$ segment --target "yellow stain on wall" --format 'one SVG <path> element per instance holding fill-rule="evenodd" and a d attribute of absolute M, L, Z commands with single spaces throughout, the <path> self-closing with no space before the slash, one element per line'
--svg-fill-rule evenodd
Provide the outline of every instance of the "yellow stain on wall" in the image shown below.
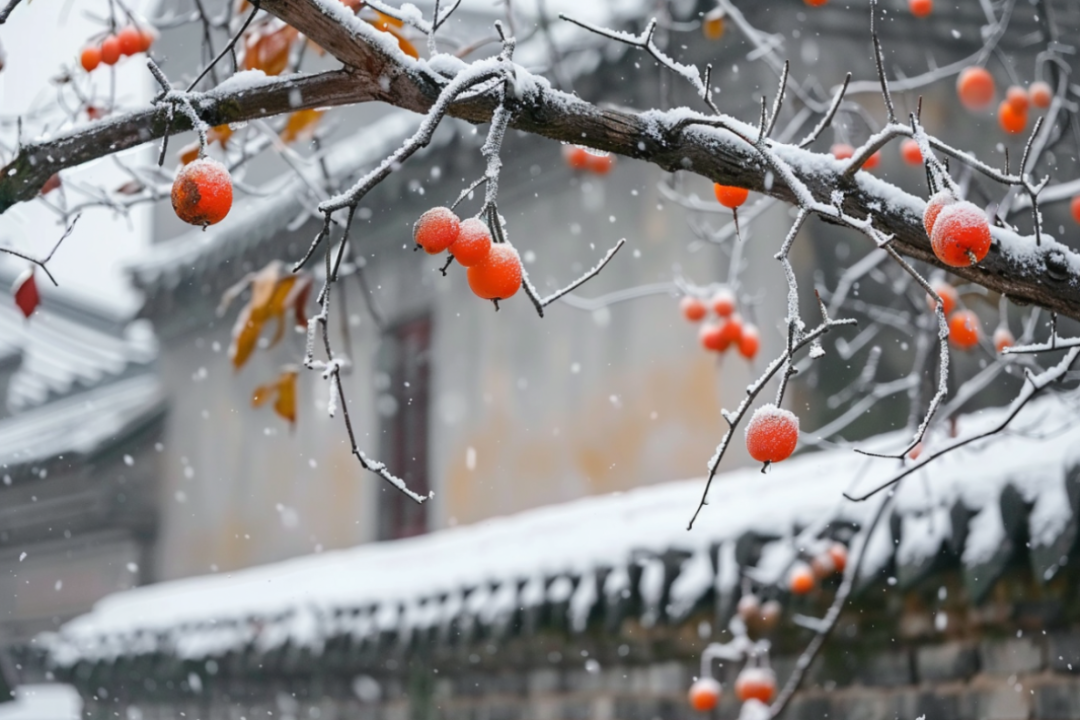
<path fill-rule="evenodd" d="M 615 377 L 598 387 L 590 387 L 577 404 L 558 416 L 543 418 L 515 418 L 496 391 L 483 424 L 466 435 L 441 468 L 447 515 L 462 523 L 588 495 L 607 493 L 670 480 L 701 475 L 706 461 L 726 427 L 720 413 L 719 391 L 720 379 L 715 356 L 702 354 L 699 359 L 655 368 L 645 375 Z M 464 462 L 470 447 L 475 451 L 476 465 L 471 471 Z"/>

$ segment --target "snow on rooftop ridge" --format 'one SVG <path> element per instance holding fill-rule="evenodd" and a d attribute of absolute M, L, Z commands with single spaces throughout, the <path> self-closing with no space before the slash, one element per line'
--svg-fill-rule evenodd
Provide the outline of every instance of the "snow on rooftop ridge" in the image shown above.
<path fill-rule="evenodd" d="M 11 378 L 6 397 L 0 399 L 12 413 L 20 413 L 58 398 L 93 387 L 110 379 L 140 372 L 156 358 L 157 344 L 154 334 L 145 320 L 132 322 L 126 317 L 73 298 L 49 288 L 45 292 L 42 304 L 28 321 L 14 306 L 0 303 L 0 358 L 18 354 L 22 360 Z M 5 273 L 0 270 L 0 283 L 4 282 Z"/>
<path fill-rule="evenodd" d="M 72 454 L 90 454 L 132 425 L 163 406 L 164 396 L 159 382 L 153 374 L 145 373 L 138 376 L 118 381 L 0 420 L 0 469 L 5 470 L 62 456 L 69 459 Z"/>
<path fill-rule="evenodd" d="M 691 533 L 684 528 L 704 481 L 679 481 L 542 508 L 405 540 L 357 547 L 234 572 L 170 582 L 111 595 L 44 641 L 60 665 L 146 651 L 146 647 L 192 659 L 241 647 L 253 640 L 278 644 L 283 634 L 300 646 L 321 647 L 326 633 L 395 630 L 404 635 L 441 617 L 497 618 L 507 608 L 565 600 L 573 623 L 579 626 L 589 606 L 631 582 L 625 568 L 675 550 L 689 556 L 672 586 L 670 612 L 682 612 L 713 585 L 731 584 L 734 541 L 748 532 L 789 537 L 798 529 L 830 519 L 865 522 L 877 503 L 846 503 L 840 493 L 873 487 L 895 471 L 896 461 L 869 458 L 840 449 L 807 454 L 773 466 L 766 475 L 751 467 L 718 476 L 707 509 Z M 1073 423 L 1079 394 L 1034 400 L 1014 421 L 1013 432 L 975 443 L 942 458 L 899 490 L 895 508 L 902 514 L 932 514 L 916 526 L 936 524 L 931 534 L 940 537 L 941 510 L 959 502 L 976 513 L 963 556 L 973 562 L 982 561 L 1002 545 L 999 499 L 1009 484 L 1027 498 L 1060 497 L 1067 470 L 1080 460 L 1080 428 Z M 875 536 L 867 566 L 880 569 L 895 551 L 885 522 Z M 658 613 L 657 567 L 639 579 L 650 618 Z M 960 418 L 962 434 L 999 422 L 1002 408 Z M 1052 508 L 1043 503 L 1039 520 L 1059 528 L 1072 517 L 1068 503 Z M 558 578 L 598 578 L 600 569 L 610 569 L 601 591 L 580 590 Z M 906 560 L 918 559 L 931 543 L 908 543 L 903 550 Z M 903 443 L 902 433 L 893 433 L 870 445 L 879 449 Z M 708 560 L 714 552 L 721 562 L 717 578 Z M 335 612 L 362 610 L 365 620 Z M 1050 539 L 1033 534 L 1034 545 Z"/>

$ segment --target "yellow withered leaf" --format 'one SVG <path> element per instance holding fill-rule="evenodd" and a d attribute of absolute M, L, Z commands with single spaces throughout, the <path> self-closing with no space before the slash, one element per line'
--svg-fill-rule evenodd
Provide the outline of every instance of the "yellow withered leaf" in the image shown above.
<path fill-rule="evenodd" d="M 292 273 L 287 271 L 282 262 L 274 260 L 257 272 L 250 273 L 224 293 L 217 313 L 222 316 L 233 300 L 250 287 L 251 298 L 241 311 L 233 328 L 229 356 L 235 369 L 241 368 L 249 359 L 257 346 L 259 338 L 267 322 L 273 319 L 278 323 L 270 342 L 271 347 L 279 342 L 283 336 L 286 326 L 285 314 L 291 309 L 295 312 L 297 325 L 306 325 L 305 307 L 313 279 L 309 273 Z"/>
<path fill-rule="evenodd" d="M 293 113 L 289 116 L 284 128 L 280 131 L 280 136 L 283 142 L 290 143 L 309 140 L 313 137 L 317 125 L 325 111 L 313 109 L 305 109 Z"/>
<path fill-rule="evenodd" d="M 270 383 L 258 386 L 253 392 L 252 405 L 257 408 L 269 401 L 271 397 L 275 398 L 273 408 L 275 413 L 292 424 L 296 423 L 296 392 L 297 370 L 293 367 L 286 367 L 281 373 L 277 379 Z"/>

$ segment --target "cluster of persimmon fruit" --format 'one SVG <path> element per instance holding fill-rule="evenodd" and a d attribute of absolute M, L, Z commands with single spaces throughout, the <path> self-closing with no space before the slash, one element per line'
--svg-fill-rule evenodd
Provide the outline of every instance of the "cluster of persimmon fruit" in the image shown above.
<path fill-rule="evenodd" d="M 723 7 L 716 7 L 703 15 L 701 25 L 702 33 L 707 40 L 719 40 L 725 32 L 727 15 Z M 933 0 L 908 0 L 909 11 L 915 16 L 920 18 L 929 16 L 933 9 Z M 811 7 L 819 7 L 827 4 L 828 0 L 804 0 L 805 4 Z"/>
<path fill-rule="evenodd" d="M 848 561 L 848 548 L 841 542 L 823 543 L 809 562 L 801 561 L 794 563 L 788 575 L 788 591 L 794 595 L 805 595 L 811 592 L 820 581 L 831 575 L 843 573 Z M 734 684 L 735 697 L 741 702 L 756 701 L 767 705 L 775 698 L 777 686 L 776 674 L 768 667 L 757 664 L 749 664 L 740 671 Z M 747 592 L 739 600 L 736 611 L 748 630 L 759 636 L 770 632 L 778 625 L 782 614 L 782 605 L 775 599 L 763 601 L 754 592 Z M 689 703 L 694 711 L 709 712 L 716 708 L 722 696 L 722 686 L 716 679 L 707 676 L 698 679 L 691 685 L 688 695 Z"/>
<path fill-rule="evenodd" d="M 760 666 L 746 666 L 740 672 L 734 684 L 735 696 L 743 703 L 753 701 L 768 704 L 776 694 L 777 684 L 776 675 L 771 668 Z M 688 694 L 689 703 L 693 709 L 699 712 L 710 712 L 718 706 L 722 693 L 722 685 L 713 677 L 701 677 L 692 684 Z"/>
<path fill-rule="evenodd" d="M 1015 134 L 1023 133 L 1028 124 L 1028 112 L 1031 107 L 1044 110 L 1050 107 L 1053 97 L 1053 90 L 1049 84 L 1041 80 L 1032 83 L 1027 89 L 1017 84 L 1009 86 L 997 109 L 997 118 L 1000 126 L 1006 133 Z M 957 77 L 957 94 L 962 105 L 970 111 L 977 112 L 990 108 L 997 94 L 996 84 L 993 76 L 986 68 L 979 66 L 972 66 L 963 70 Z"/>
<path fill-rule="evenodd" d="M 924 214 L 924 226 L 936 257 L 947 266 L 963 267 L 979 262 L 985 258 L 991 245 L 990 225 L 984 212 L 971 202 L 958 200 L 950 190 L 944 189 L 930 198 Z M 937 279 L 931 286 L 942 300 L 943 310 L 948 320 L 951 344 L 960 349 L 969 350 L 980 342 L 982 335 L 979 319 L 975 313 L 967 309 L 956 309 L 959 301 L 957 290 L 949 283 Z M 994 332 L 993 341 L 996 351 L 1001 352 L 1015 343 L 1015 339 L 1007 327 L 1002 325 Z M 927 298 L 932 309 L 937 305 L 931 296 Z"/>
<path fill-rule="evenodd" d="M 513 296 L 521 287 L 523 278 L 521 261 L 516 250 L 507 243 L 495 243 L 487 225 L 478 218 L 469 218 L 462 221 L 450 208 L 436 207 L 424 212 L 414 225 L 414 239 L 417 245 L 431 256 L 448 251 L 458 263 L 467 269 L 467 281 L 472 292 L 481 298 L 489 300 L 505 300 Z"/>
<path fill-rule="evenodd" d="M 702 325 L 699 331 L 699 341 L 704 349 L 723 353 L 733 346 L 745 358 L 752 361 L 760 347 L 760 333 L 754 325 L 744 321 L 736 311 L 736 296 L 729 288 L 722 287 L 707 300 L 694 295 L 685 295 L 679 303 L 683 317 L 692 322 L 699 322 L 705 319 L 711 309 L 718 319 Z M 787 459 L 795 450 L 798 442 L 799 424 L 798 417 L 789 411 L 767 404 L 757 409 L 747 425 L 746 434 L 747 451 L 758 462 L 773 463 Z M 714 184 L 714 194 L 719 203 L 735 212 L 748 200 L 749 191 L 744 188 Z"/>
<path fill-rule="evenodd" d="M 717 320 L 704 323 L 699 330 L 699 342 L 705 350 L 723 353 L 733 347 L 744 357 L 751 360 L 756 356 L 760 346 L 760 334 L 756 327 L 749 322 L 745 322 L 736 311 L 736 299 L 734 294 L 729 288 L 721 288 L 708 300 L 692 295 L 685 295 L 680 302 L 680 309 L 684 317 L 691 322 L 699 322 L 705 319 L 711 310 L 717 316 Z"/>
<path fill-rule="evenodd" d="M 606 175 L 614 168 L 615 157 L 609 153 L 603 153 L 577 145 L 563 145 L 563 159 L 570 168 L 588 172 L 599 175 Z"/>
<path fill-rule="evenodd" d="M 711 298 L 706 299 L 693 295 L 685 295 L 680 302 L 680 309 L 684 317 L 691 322 L 699 322 L 705 319 L 710 309 L 718 316 L 718 321 L 702 324 L 699 333 L 699 341 L 704 349 L 722 353 L 734 346 L 745 359 L 752 360 L 760 349 L 760 333 L 754 325 L 744 321 L 736 311 L 736 296 L 729 288 L 721 288 Z M 749 191 L 742 188 L 714 184 L 714 193 L 719 203 L 734 211 L 746 201 Z"/>
<path fill-rule="evenodd" d="M 950 335 L 949 340 L 954 347 L 963 350 L 969 350 L 975 347 L 983 337 L 979 318 L 973 311 L 966 309 L 958 309 L 959 295 L 955 287 L 943 279 L 938 279 L 931 282 L 931 287 L 942 300 L 943 311 L 947 317 Z M 993 333 L 992 340 L 995 350 L 1000 353 L 1015 344 L 1015 338 L 1006 325 L 1002 324 Z M 929 294 L 926 301 L 931 310 L 935 310 L 936 302 Z"/>
<path fill-rule="evenodd" d="M 80 63 L 86 72 L 91 72 L 103 64 L 111 66 L 116 64 L 122 56 L 131 56 L 149 50 L 157 38 L 157 31 L 150 26 L 140 27 L 133 24 L 123 28 L 118 32 L 106 36 L 100 43 L 88 45 L 80 53 Z"/>

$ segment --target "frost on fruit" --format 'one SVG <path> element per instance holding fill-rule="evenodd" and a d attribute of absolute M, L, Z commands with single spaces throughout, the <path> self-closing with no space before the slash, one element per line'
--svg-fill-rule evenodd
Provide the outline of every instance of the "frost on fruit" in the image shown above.
<path fill-rule="evenodd" d="M 231 209 L 233 197 L 231 178 L 227 169 L 219 161 L 206 157 L 195 160 L 184 166 L 178 172 L 172 188 L 171 197 L 174 210 L 179 218 L 188 224 L 207 226 L 222 221 Z"/>
<path fill-rule="evenodd" d="M 772 404 L 767 404 L 760 407 L 755 411 L 746 428 L 747 449 L 752 458 L 760 462 L 779 462 L 789 457 L 794 451 L 798 442 L 799 424 L 798 417 L 792 412 L 779 408 Z"/>
<path fill-rule="evenodd" d="M 474 293 L 481 298 L 492 300 L 504 300 L 510 298 L 520 289 L 522 282 L 522 271 L 521 262 L 516 250 L 505 242 L 493 245 L 487 258 L 475 266 L 468 268 L 467 275 L 468 284 Z"/>
<path fill-rule="evenodd" d="M 946 206 L 956 202 L 955 196 L 950 190 L 946 189 L 938 192 L 929 199 L 924 214 L 924 226 L 928 237 L 932 235 L 934 225 L 939 214 Z"/>
<path fill-rule="evenodd" d="M 461 222 L 456 214 L 447 207 L 435 207 L 424 212 L 414 225 L 413 234 L 415 242 L 429 254 L 438 254 L 448 249 L 458 238 L 461 227 Z"/>
<path fill-rule="evenodd" d="M 941 210 L 933 224 L 931 242 L 934 253 L 944 264 L 955 267 L 964 267 L 982 261 L 988 253 L 991 243 L 991 235 L 988 221 L 983 210 L 969 201 L 961 201 L 950 205 Z"/>
<path fill-rule="evenodd" d="M 487 226 L 484 222 L 476 218 L 468 218 L 460 224 L 460 230 L 456 238 L 449 247 L 450 252 L 458 263 L 465 267 L 472 267 L 481 263 L 489 256 L 492 246 L 492 238 Z"/>

